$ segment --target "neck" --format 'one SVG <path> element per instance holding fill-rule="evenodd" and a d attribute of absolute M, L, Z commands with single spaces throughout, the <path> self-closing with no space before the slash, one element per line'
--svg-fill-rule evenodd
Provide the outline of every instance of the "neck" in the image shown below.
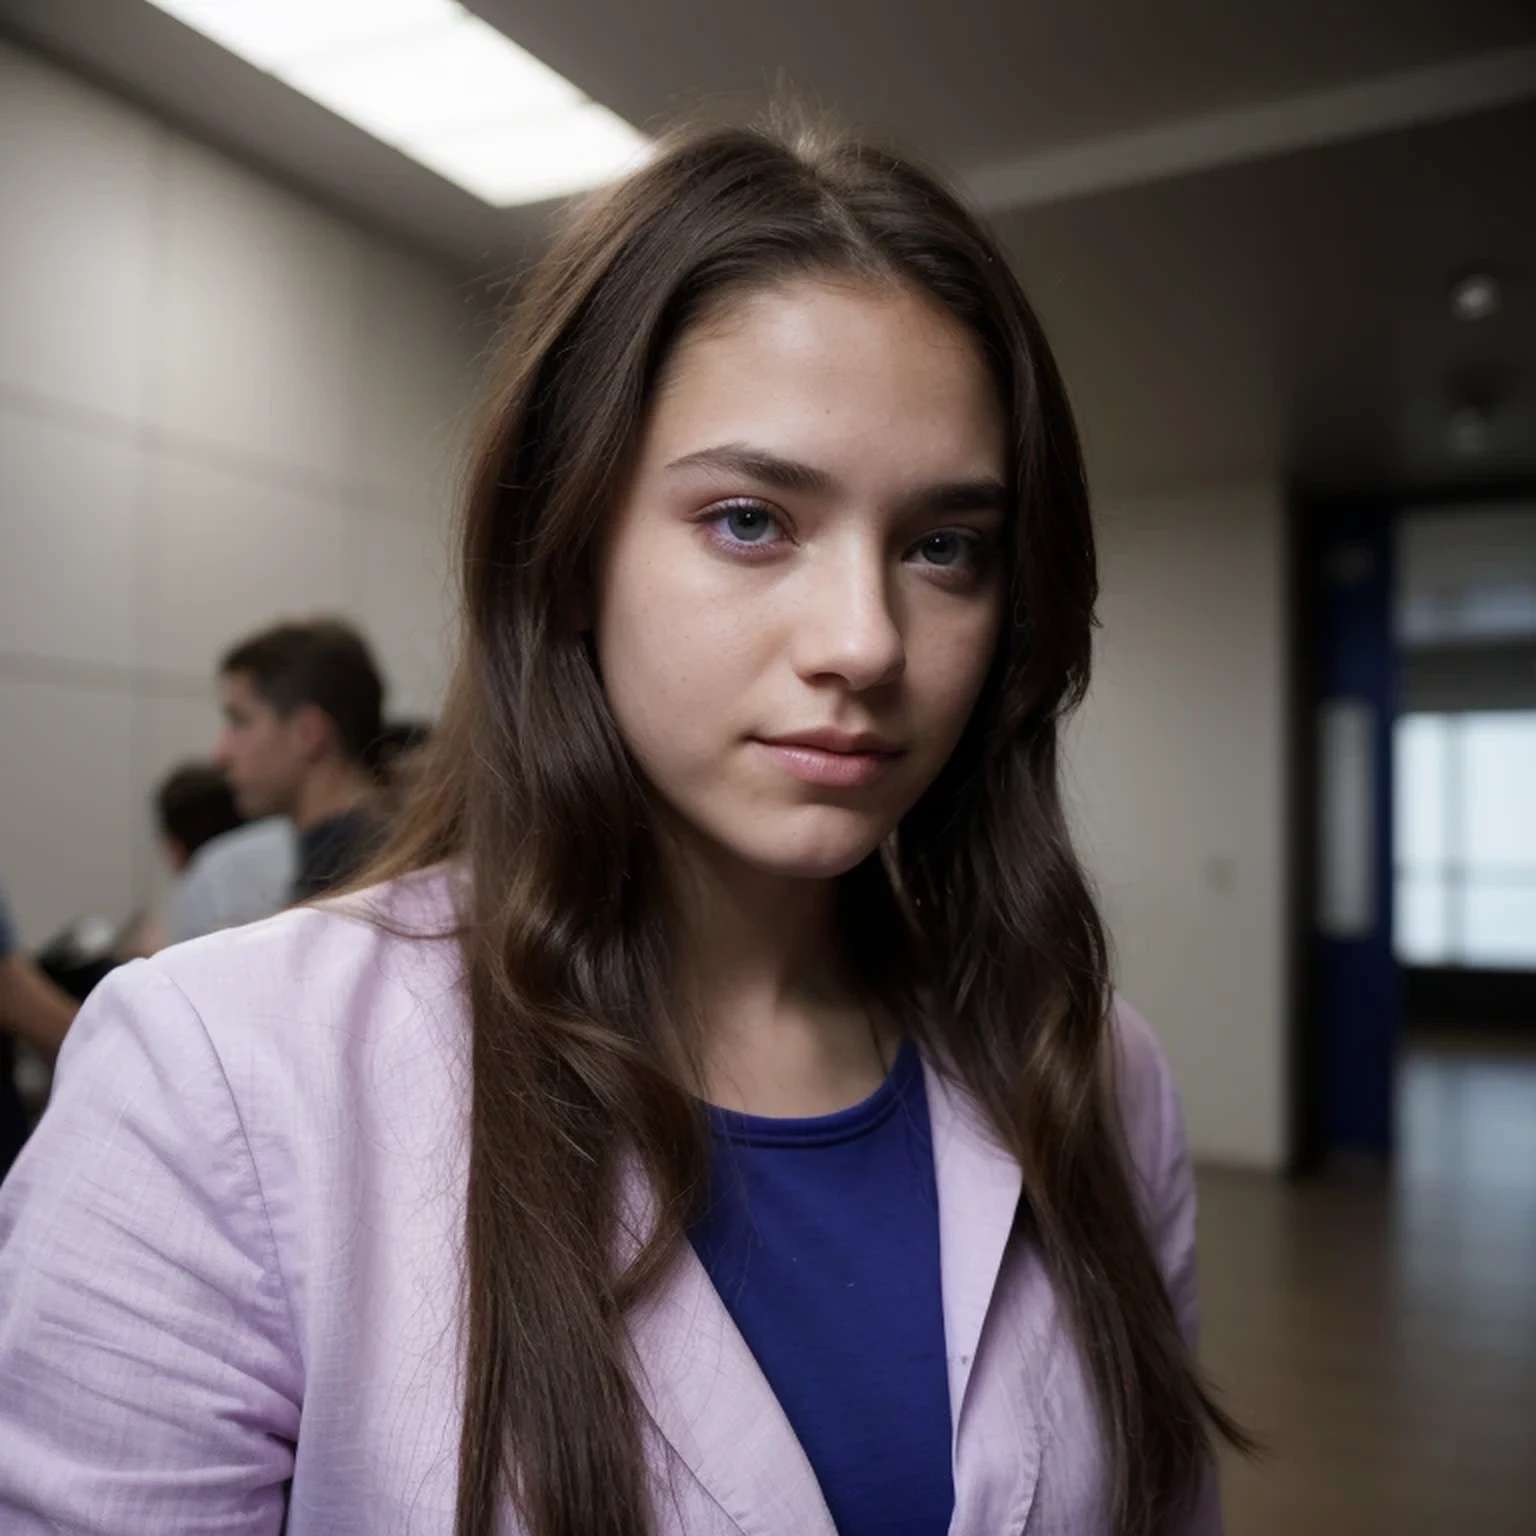
<path fill-rule="evenodd" d="M 302 782 L 291 817 L 301 833 L 357 808 L 368 799 L 372 791 L 372 781 L 360 767 L 328 758 L 312 767 Z"/>
<path fill-rule="evenodd" d="M 896 1045 L 893 1026 L 870 1007 L 841 950 L 835 913 L 836 881 L 794 879 L 745 866 L 714 845 L 674 850 L 673 879 L 679 906 L 678 982 L 685 1013 L 695 1024 L 697 1085 L 710 1102 L 756 1114 L 801 1116 L 829 1113 L 865 1098 L 883 1078 Z"/>

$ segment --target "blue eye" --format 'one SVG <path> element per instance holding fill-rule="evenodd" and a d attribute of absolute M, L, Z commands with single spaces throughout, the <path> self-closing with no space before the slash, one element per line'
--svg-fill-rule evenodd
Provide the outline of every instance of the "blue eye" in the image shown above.
<path fill-rule="evenodd" d="M 926 536 L 917 547 L 925 563 L 938 568 L 951 568 L 970 560 L 974 561 L 978 553 L 976 539 L 954 530 L 942 530 Z"/>
<path fill-rule="evenodd" d="M 741 548 L 745 545 L 777 544 L 783 531 L 772 509 L 754 501 L 738 501 L 723 505 L 707 520 L 715 538 L 726 548 Z"/>
<path fill-rule="evenodd" d="M 743 500 L 719 503 L 704 516 L 702 523 L 710 542 L 721 553 L 741 559 L 767 559 L 793 538 L 779 514 L 772 506 L 752 500 Z"/>
<path fill-rule="evenodd" d="M 762 543 L 774 532 L 774 521 L 771 515 L 765 508 L 749 504 L 730 507 L 721 520 L 721 524 L 730 537 L 738 542 L 746 544 Z"/>

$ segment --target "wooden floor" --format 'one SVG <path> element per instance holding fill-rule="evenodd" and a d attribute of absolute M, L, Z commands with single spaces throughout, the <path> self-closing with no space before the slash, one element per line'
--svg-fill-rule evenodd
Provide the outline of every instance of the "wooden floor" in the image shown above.
<path fill-rule="evenodd" d="M 1270 1447 L 1260 1464 L 1227 1463 L 1224 1481 L 1228 1536 L 1536 1536 L 1536 1055 L 1417 1048 L 1404 1059 L 1399 1095 L 1399 1156 L 1391 1175 L 1362 1173 L 1294 1185 L 1250 1174 L 1205 1170 L 1200 1174 L 1204 1334 L 1202 1355 L 1226 1402 Z"/>

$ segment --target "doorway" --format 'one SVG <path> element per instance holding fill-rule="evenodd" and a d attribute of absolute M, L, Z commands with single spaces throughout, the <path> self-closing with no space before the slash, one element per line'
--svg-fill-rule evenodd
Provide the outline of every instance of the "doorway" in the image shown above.
<path fill-rule="evenodd" d="M 1311 508 L 1303 523 L 1296 617 L 1301 630 L 1299 720 L 1304 726 L 1297 825 L 1314 829 L 1298 880 L 1296 1136 L 1299 1169 L 1359 1153 L 1386 1163 L 1413 1130 L 1440 1077 L 1488 1079 L 1474 1064 L 1536 1062 L 1536 499 L 1398 507 L 1382 502 Z"/>

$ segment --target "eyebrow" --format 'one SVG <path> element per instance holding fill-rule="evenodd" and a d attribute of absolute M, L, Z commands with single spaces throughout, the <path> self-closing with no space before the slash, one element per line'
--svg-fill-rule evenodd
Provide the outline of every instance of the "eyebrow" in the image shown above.
<path fill-rule="evenodd" d="M 840 489 L 837 479 L 826 470 L 740 443 L 729 443 L 690 453 L 666 465 L 668 472 L 703 468 L 736 474 L 782 491 L 817 496 L 832 496 Z M 1007 485 L 993 476 L 934 483 L 902 499 L 902 511 L 914 515 L 972 512 L 1006 511 L 1010 499 Z"/>
<path fill-rule="evenodd" d="M 987 512 L 1006 513 L 1010 503 L 1008 488 L 1003 482 L 993 477 L 986 477 L 939 483 L 925 488 L 904 499 L 903 510 L 912 515 L 928 516 L 970 512 Z"/>
<path fill-rule="evenodd" d="M 827 471 L 739 443 L 731 443 L 696 451 L 671 462 L 667 467 L 668 471 L 702 468 L 734 473 L 780 490 L 812 495 L 832 495 L 838 488 L 837 481 Z"/>

